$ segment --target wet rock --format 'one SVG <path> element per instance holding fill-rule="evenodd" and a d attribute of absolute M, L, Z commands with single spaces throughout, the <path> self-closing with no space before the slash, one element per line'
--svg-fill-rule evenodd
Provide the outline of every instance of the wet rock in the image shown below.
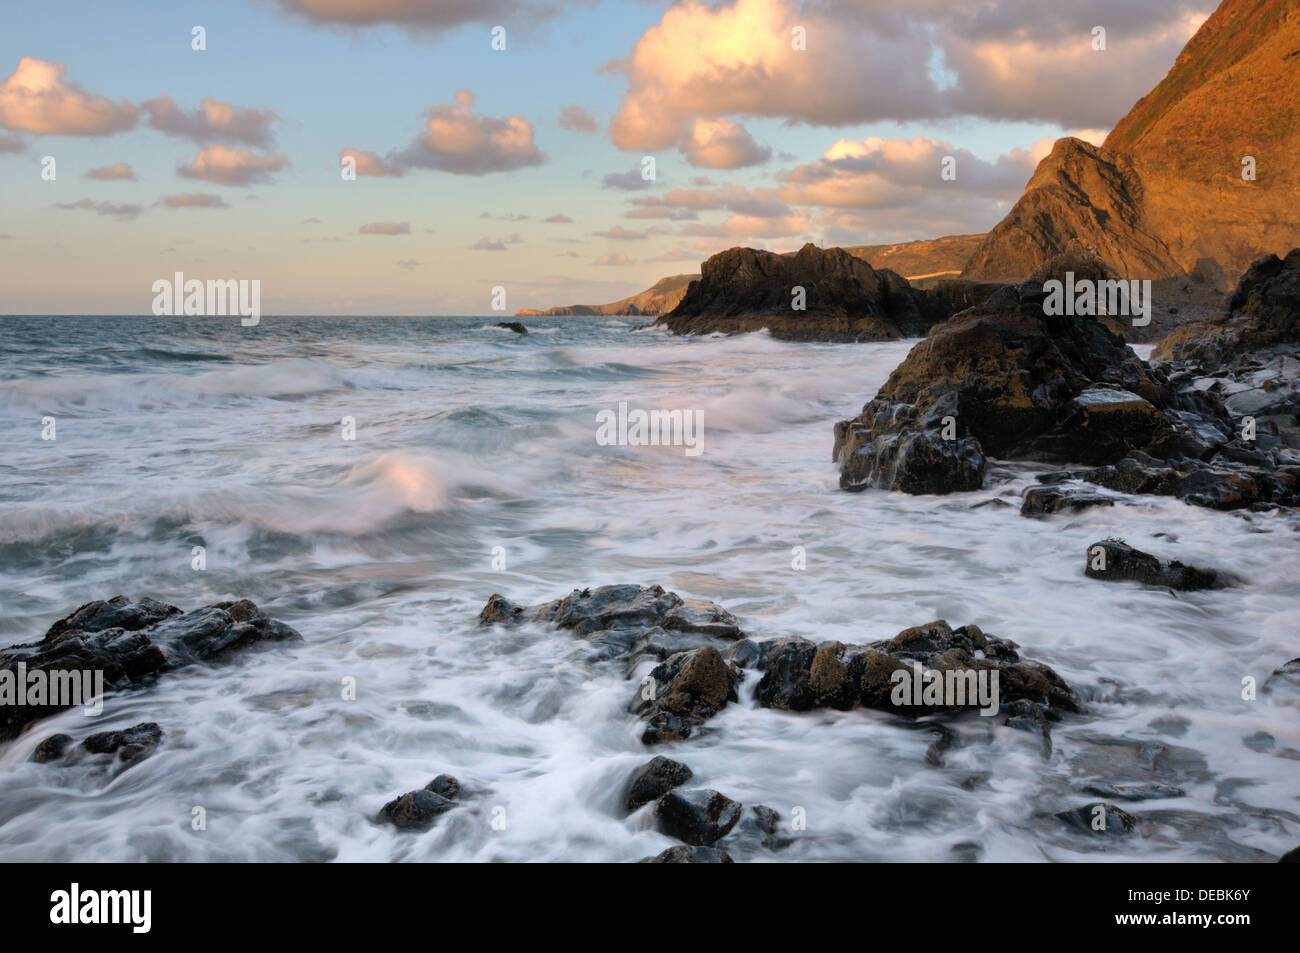
<path fill-rule="evenodd" d="M 716 648 L 709 645 L 674 654 L 652 670 L 641 685 L 629 706 L 633 713 L 652 716 L 646 733 L 653 736 L 651 743 L 689 736 L 690 729 L 705 722 L 737 697 L 736 687 L 742 675 L 734 664 L 728 664 Z"/>
<path fill-rule="evenodd" d="M 1263 692 L 1270 693 L 1277 691 L 1286 691 L 1295 692 L 1300 691 L 1300 657 L 1289 661 L 1273 671 L 1264 683 Z"/>
<path fill-rule="evenodd" d="M 1300 863 L 1300 845 L 1283 854 L 1279 859 L 1279 863 Z"/>
<path fill-rule="evenodd" d="M 653 858 L 644 858 L 640 863 L 730 863 L 734 862 L 725 850 L 713 847 L 689 847 L 679 846 L 667 849 Z"/>
<path fill-rule="evenodd" d="M 656 800 L 665 793 L 689 781 L 693 774 L 690 768 L 681 763 L 662 756 L 657 756 L 634 771 L 629 779 L 622 797 L 623 808 L 629 814 L 646 804 Z"/>
<path fill-rule="evenodd" d="M 780 814 L 772 808 L 762 805 L 745 806 L 741 812 L 740 819 L 731 832 L 725 836 L 724 847 L 752 852 L 757 850 L 778 851 L 792 844 L 792 838 L 785 836 L 781 824 Z"/>
<path fill-rule="evenodd" d="M 1029 487 L 1024 491 L 1021 512 L 1021 516 L 1035 516 L 1048 515 L 1064 512 L 1076 512 L 1099 506 L 1114 506 L 1114 498 L 1081 488 L 1056 486 Z"/>
<path fill-rule="evenodd" d="M 1059 813 L 1054 816 L 1073 829 L 1100 835 L 1117 835 L 1129 833 L 1137 828 L 1137 819 L 1110 803 L 1097 802 Z"/>
<path fill-rule="evenodd" d="M 456 806 L 451 799 L 426 789 L 406 793 L 384 805 L 380 812 L 378 820 L 389 823 L 401 830 L 421 831 L 429 829 L 440 815 L 445 813 Z"/>
<path fill-rule="evenodd" d="M 81 748 L 93 754 L 115 754 L 120 762 L 130 764 L 142 760 L 152 754 L 161 742 L 164 732 L 158 724 L 150 722 L 135 725 L 123 730 L 110 731 L 93 734 L 82 741 Z"/>
<path fill-rule="evenodd" d="M 978 696 L 981 677 L 986 692 L 993 692 L 993 672 L 997 677 L 996 698 L 991 698 L 999 707 L 1021 699 L 1037 703 L 1052 712 L 1082 710 L 1077 696 L 1056 673 L 1043 664 L 1021 659 L 1013 644 L 985 634 L 973 624 L 953 630 L 944 620 L 906 629 L 892 639 L 861 646 L 829 642 L 820 646 L 800 637 L 787 637 L 764 643 L 757 666 L 763 674 L 754 694 L 760 706 L 795 711 L 831 707 L 843 709 L 860 706 L 912 716 L 984 707 Z M 925 685 L 938 685 L 938 697 L 925 693 Z"/>
<path fill-rule="evenodd" d="M 1119 784 L 1096 782 L 1085 786 L 1083 790 L 1087 793 L 1106 798 L 1129 801 L 1141 801 L 1185 797 L 1187 792 L 1176 786 L 1151 782 L 1128 784 Z"/>
<path fill-rule="evenodd" d="M 1121 540 L 1107 539 L 1089 546 L 1086 553 L 1085 574 L 1090 578 L 1111 581 L 1127 580 L 1184 591 L 1225 588 L 1229 583 L 1227 577 L 1217 571 L 1187 566 L 1178 561 L 1165 562 L 1157 557 L 1133 548 Z"/>
<path fill-rule="evenodd" d="M 74 739 L 66 734 L 58 733 L 48 737 L 38 744 L 31 756 L 30 760 L 40 763 L 47 763 L 58 760 L 63 756 L 72 744 Z"/>
<path fill-rule="evenodd" d="M 479 625 L 547 624 L 572 631 L 593 646 L 597 658 L 619 658 L 631 660 L 648 655 L 662 660 L 679 651 L 707 644 L 712 640 L 737 640 L 744 637 L 733 615 L 708 600 L 684 598 L 659 586 L 614 585 L 573 591 L 566 597 L 536 606 L 521 607 L 497 593 L 491 596 L 480 615 Z"/>
<path fill-rule="evenodd" d="M 654 811 L 660 831 L 693 846 L 710 846 L 729 832 L 739 820 L 742 805 L 713 790 L 694 789 L 684 791 L 674 790 L 660 797 L 656 803 Z"/>
<path fill-rule="evenodd" d="M 109 600 L 88 603 L 53 624 L 40 641 L 0 649 L 0 687 L 17 679 L 20 672 L 39 672 L 48 678 L 60 672 L 91 674 L 93 679 L 101 676 L 105 693 L 145 686 L 161 674 L 197 661 L 214 661 L 255 643 L 302 639 L 291 627 L 271 619 L 250 601 L 223 602 L 189 612 L 147 598 L 134 602 L 122 595 Z M 73 706 L 69 704 L 11 705 L 0 705 L 0 742 L 15 737 L 28 723 Z"/>
<path fill-rule="evenodd" d="M 509 322 L 497 322 L 496 327 L 512 331 L 518 334 L 527 334 L 529 330 L 520 322 L 513 321 Z"/>
<path fill-rule="evenodd" d="M 434 793 L 449 800 L 456 800 L 459 795 L 461 788 L 459 779 L 447 774 L 440 774 L 423 789 Z"/>

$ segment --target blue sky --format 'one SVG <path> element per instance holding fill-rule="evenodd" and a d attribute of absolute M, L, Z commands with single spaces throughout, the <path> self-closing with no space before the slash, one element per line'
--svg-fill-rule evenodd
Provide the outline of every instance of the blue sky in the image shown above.
<path fill-rule="evenodd" d="M 696 270 L 707 254 L 739 243 L 785 251 L 809 240 L 822 244 L 873 243 L 988 229 L 1019 193 L 1046 141 L 1081 129 L 1099 135 L 1162 75 L 1199 21 L 1195 4 L 1159 2 L 1143 19 L 1116 6 L 1114 57 L 1077 60 L 1114 105 L 1097 112 L 1044 84 L 1044 102 L 1012 103 L 995 60 L 1006 54 L 994 26 L 896 5 L 898 17 L 914 17 L 900 33 L 873 8 L 890 4 L 740 0 L 739 21 L 721 19 L 732 3 L 689 5 L 612 0 L 561 3 L 551 15 L 500 0 L 488 19 L 446 27 L 442 8 L 431 0 L 354 0 L 357 9 L 411 6 L 428 26 L 325 24 L 286 10 L 300 0 L 230 0 L 226 2 L 22 4 L 8 7 L 0 40 L 0 134 L 10 142 L 0 167 L 0 313 L 146 313 L 153 281 L 179 270 L 192 277 L 260 278 L 267 313 L 486 313 L 492 286 L 507 287 L 509 309 L 615 300 L 668 275 Z M 274 112 L 269 146 L 228 145 L 288 162 L 252 185 L 180 177 L 177 168 L 221 141 L 165 134 L 142 121 L 114 134 L 38 132 L 14 79 L 23 57 L 63 66 L 71 95 L 135 105 L 164 95 L 189 112 L 205 99 Z M 453 107 L 458 90 L 472 91 L 474 120 L 522 117 L 543 160 L 476 175 L 410 166 L 404 175 L 341 179 L 339 159 L 344 148 L 395 156 L 422 134 L 430 107 Z M 827 76 L 787 102 L 749 82 L 730 86 L 728 56 L 752 70 L 787 68 L 751 52 L 746 34 L 783 36 L 793 21 L 814 23 L 798 70 Z M 672 129 L 722 129 L 739 150 L 691 154 L 689 145 L 661 145 Z M 658 175 L 649 189 L 631 192 L 603 185 L 604 176 L 636 169 L 643 155 L 654 156 Z M 1025 39 L 1033 50 L 1082 49 L 1087 40 L 1073 23 Z M 970 170 L 946 196 L 929 177 L 936 156 L 955 151 Z M 628 218 L 639 201 L 677 191 L 676 217 Z M 601 124 L 595 133 L 560 128 L 559 113 L 569 105 L 583 108 Z M 158 201 L 174 195 L 206 195 L 221 207 L 167 208 Z M 92 180 L 86 171 L 129 163 L 134 180 Z M 916 67 L 885 69 L 884 61 L 917 43 Z M 406 223 L 410 232 L 392 235 L 360 233 L 368 223 Z M 629 108 L 617 136 L 610 124 L 627 102 L 652 104 L 649 119 Z M 606 66 L 634 53 L 643 50 L 636 76 Z M 493 20 L 506 27 L 506 51 L 491 50 Z M 879 73 L 846 74 L 841 63 L 882 64 Z M 190 49 L 195 24 L 206 29 L 206 51 Z M 1035 87 L 1035 60 L 1014 88 Z M 47 155 L 57 162 L 53 181 L 40 176 Z M 826 157 L 840 140 L 860 144 Z M 557 212 L 573 224 L 542 223 Z"/>

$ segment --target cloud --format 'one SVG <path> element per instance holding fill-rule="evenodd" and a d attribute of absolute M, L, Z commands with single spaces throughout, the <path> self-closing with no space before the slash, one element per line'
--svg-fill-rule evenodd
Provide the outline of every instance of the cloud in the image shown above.
<path fill-rule="evenodd" d="M 247 150 L 237 150 L 218 145 L 205 148 L 189 164 L 178 167 L 178 174 L 184 177 L 209 181 L 225 185 L 247 185 L 271 181 L 271 174 L 290 164 L 284 155 L 257 155 Z"/>
<path fill-rule="evenodd" d="M 230 207 L 219 195 L 204 193 L 185 193 L 161 197 L 159 203 L 170 209 L 189 208 L 203 208 L 224 209 Z"/>
<path fill-rule="evenodd" d="M 608 230 L 590 233 L 594 236 L 614 240 L 640 240 L 647 237 L 647 233 L 643 231 L 628 230 L 620 226 L 615 226 Z"/>
<path fill-rule="evenodd" d="M 398 267 L 408 270 L 412 270 L 417 267 L 421 266 L 422 263 L 413 259 L 407 259 L 403 260 L 400 260 L 396 263 Z"/>
<path fill-rule="evenodd" d="M 593 261 L 593 265 L 604 266 L 623 266 L 635 263 L 635 260 L 629 259 L 627 255 L 621 252 L 604 254 L 600 256 Z"/>
<path fill-rule="evenodd" d="M 470 23 L 497 24 L 525 16 L 533 23 L 553 11 L 553 4 L 515 0 L 274 0 L 287 13 L 300 16 L 315 24 L 338 25 L 357 28 L 388 24 L 405 27 L 414 31 L 446 31 Z"/>
<path fill-rule="evenodd" d="M 388 155 L 387 162 L 402 167 L 428 168 L 455 174 L 482 175 L 540 165 L 546 157 L 534 143 L 532 124 L 519 115 L 496 118 L 476 115 L 473 110 L 475 95 L 467 89 L 456 92 L 456 103 L 436 105 L 427 110 L 425 130 L 402 152 Z"/>
<path fill-rule="evenodd" d="M 710 156 L 698 147 L 711 139 L 697 130 L 697 121 L 767 116 L 791 123 L 826 126 L 963 117 L 1052 122 L 1065 128 L 1110 126 L 1157 82 L 1214 4 L 1211 0 L 1065 0 L 1047 7 L 1035 0 L 806 0 L 738 0 L 726 4 L 680 0 L 637 40 L 626 57 L 607 64 L 603 71 L 622 76 L 627 85 L 608 128 L 614 145 L 629 152 L 681 148 L 688 158 Z M 732 149 L 718 148 L 718 161 L 744 155 L 744 138 L 732 133 L 722 137 Z M 1100 22 L 1109 29 L 1107 51 L 1093 51 L 1091 29 Z M 795 28 L 803 29 L 806 49 L 797 49 Z"/>
<path fill-rule="evenodd" d="M 561 128 L 579 133 L 593 133 L 599 131 L 599 124 L 593 114 L 588 110 L 582 107 L 574 105 L 564 107 L 561 112 L 558 123 Z"/>
<path fill-rule="evenodd" d="M 543 223 L 552 224 L 570 224 L 574 223 L 574 219 L 563 213 L 556 213 L 543 219 Z"/>
<path fill-rule="evenodd" d="M 469 246 L 470 250 L 481 251 L 506 251 L 506 243 L 502 240 L 491 241 L 487 237 L 479 239 L 474 245 Z"/>
<path fill-rule="evenodd" d="M 140 106 L 148 115 L 148 125 L 159 131 L 191 140 L 200 144 L 213 141 L 235 142 L 268 149 L 273 141 L 272 123 L 279 118 L 274 111 L 247 108 L 206 98 L 202 99 L 199 108 L 189 112 L 182 110 L 171 97 L 161 97 L 144 101 Z"/>
<path fill-rule="evenodd" d="M 342 167 L 345 159 L 352 158 L 356 174 L 363 177 L 399 177 L 405 174 L 406 169 L 398 163 L 385 160 L 373 152 L 364 152 L 350 148 L 345 148 L 340 152 L 339 161 Z"/>
<path fill-rule="evenodd" d="M 360 226 L 359 233 L 366 235 L 383 235 L 387 236 L 406 235 L 410 233 L 410 227 L 408 222 L 392 223 L 381 223 L 368 223 Z"/>
<path fill-rule="evenodd" d="M 721 119 L 696 119 L 679 147 L 690 165 L 716 169 L 734 169 L 759 164 L 768 160 L 772 149 L 759 146 L 743 126 Z"/>
<path fill-rule="evenodd" d="M 0 86 L 0 126 L 40 134 L 84 136 L 110 135 L 133 128 L 138 120 L 138 108 L 125 100 L 114 102 L 106 97 L 89 93 L 77 84 L 64 80 L 66 65 L 26 56 L 20 59 L 16 69 Z"/>
<path fill-rule="evenodd" d="M 86 178 L 105 181 L 122 180 L 136 180 L 132 167 L 127 162 L 121 162 L 110 166 L 101 167 L 92 169 L 85 173 Z"/>
<path fill-rule="evenodd" d="M 480 214 L 480 219 L 492 219 L 502 221 L 528 221 L 529 215 L 522 213 L 506 213 L 494 215 L 485 211 Z"/>
<path fill-rule="evenodd" d="M 789 205 L 776 189 L 747 189 L 736 186 L 710 189 L 682 189 L 670 191 L 660 196 L 639 197 L 631 200 L 636 209 L 627 213 L 628 217 L 643 218 L 696 219 L 698 211 L 725 210 L 753 217 L 774 218 L 788 215 L 792 212 Z"/>
<path fill-rule="evenodd" d="M 0 135 L 0 154 L 9 153 L 20 153 L 25 151 L 27 147 L 26 143 L 16 137 L 12 137 Z"/>
<path fill-rule="evenodd" d="M 143 207 L 138 204 L 117 204 L 105 201 L 95 202 L 89 198 L 84 198 L 76 202 L 68 203 L 57 203 L 54 207 L 65 210 L 81 210 L 92 211 L 100 215 L 110 216 L 121 221 L 134 219 L 143 212 Z"/>
<path fill-rule="evenodd" d="M 321 219 L 314 217 L 310 217 L 301 221 L 300 224 L 306 225 L 309 224 L 321 224 Z"/>
<path fill-rule="evenodd" d="M 645 178 L 642 173 L 642 167 L 638 165 L 623 173 L 611 173 L 604 176 L 602 180 L 603 187 L 619 189 L 626 191 L 639 191 L 654 187 L 656 180 Z"/>

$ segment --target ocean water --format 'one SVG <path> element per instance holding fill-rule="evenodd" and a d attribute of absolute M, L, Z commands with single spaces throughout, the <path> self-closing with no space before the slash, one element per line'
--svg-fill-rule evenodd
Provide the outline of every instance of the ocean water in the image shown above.
<path fill-rule="evenodd" d="M 1017 514 L 1034 467 L 999 465 L 982 492 L 943 497 L 841 492 L 830 456 L 833 422 L 856 414 L 913 344 L 791 345 L 759 333 L 731 338 L 675 338 L 625 318 L 531 318 L 527 337 L 492 328 L 496 318 L 266 318 L 254 329 L 225 318 L 5 318 L 0 321 L 0 646 L 38 638 L 54 620 L 89 599 L 148 595 L 187 609 L 241 596 L 296 627 L 306 640 L 171 674 L 147 691 L 108 699 L 102 716 L 67 711 L 0 748 L 0 860 L 631 861 L 672 846 L 644 811 L 622 818 L 616 804 L 627 773 L 657 752 L 689 764 L 697 785 L 807 821 L 781 852 L 734 848 L 737 860 L 1265 860 L 1300 843 L 1300 701 L 1282 691 L 1243 701 L 1241 686 L 1300 654 L 1295 516 L 1214 512 L 1155 497 L 1038 521 Z M 951 722 L 959 737 L 941 767 L 925 762 L 931 731 L 875 711 L 784 713 L 756 708 L 751 673 L 734 703 L 687 742 L 649 751 L 627 706 L 642 671 L 582 661 L 581 645 L 567 631 L 477 629 L 477 614 L 494 591 L 530 605 L 588 586 L 650 582 L 725 605 L 756 640 L 791 635 L 865 643 L 939 617 L 1016 641 L 1023 655 L 1049 663 L 1086 698 L 1088 712 L 1056 724 L 1048 758 L 1034 736 L 974 715 Z M 1162 556 L 1236 572 L 1240 587 L 1190 594 L 1085 579 L 1085 547 L 1110 535 Z M 27 760 L 38 740 L 57 731 L 84 734 L 154 720 L 168 733 L 158 753 L 116 776 Z M 619 405 L 703 411 L 704 448 L 600 446 L 595 415 Z M 1119 805 L 1143 821 L 1127 836 L 1074 832 L 1052 815 L 1099 799 L 1084 788 L 1103 781 L 1175 783 L 1186 796 Z M 380 805 L 446 771 L 472 792 L 431 831 L 412 835 L 373 822 Z M 206 569 L 192 569 L 192 547 L 206 547 Z M 42 418 L 53 416 L 57 439 L 41 440 Z M 805 547 L 806 570 L 792 569 L 793 547 Z M 192 830 L 193 808 L 206 811 L 207 830 Z M 342 439 L 343 418 L 355 420 L 355 440 Z M 343 680 L 355 679 L 357 699 L 344 700 Z"/>

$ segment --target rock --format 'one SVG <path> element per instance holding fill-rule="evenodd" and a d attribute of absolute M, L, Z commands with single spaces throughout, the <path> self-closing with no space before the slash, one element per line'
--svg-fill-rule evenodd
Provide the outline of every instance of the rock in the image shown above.
<path fill-rule="evenodd" d="M 255 604 L 246 600 L 219 603 L 189 612 L 146 598 L 134 603 L 123 595 L 110 600 L 87 603 L 53 624 L 40 641 L 0 649 L 0 685 L 17 679 L 20 663 L 29 677 L 34 673 L 76 672 L 102 678 L 105 693 L 142 687 L 163 673 L 197 661 L 217 661 L 235 650 L 264 642 L 302 639 L 293 628 L 265 616 Z M 0 705 L 0 742 L 15 737 L 28 723 L 73 706 L 69 704 L 19 705 Z"/>
<path fill-rule="evenodd" d="M 1074 829 L 1093 834 L 1117 835 L 1132 832 L 1137 826 L 1136 818 L 1111 804 L 1102 802 L 1097 802 L 1059 813 L 1054 816 Z"/>
<path fill-rule="evenodd" d="M 40 763 L 46 763 L 58 760 L 64 755 L 73 742 L 73 738 L 67 734 L 59 733 L 48 737 L 38 744 L 31 756 L 30 760 Z"/>
<path fill-rule="evenodd" d="M 725 850 L 712 847 L 684 847 L 680 846 L 667 849 L 653 858 L 644 858 L 640 863 L 733 863 L 732 859 Z"/>
<path fill-rule="evenodd" d="M 706 600 L 683 598 L 658 586 L 614 585 L 574 591 L 565 597 L 545 604 L 524 608 L 497 594 L 492 595 L 480 615 L 480 625 L 548 624 L 571 630 L 594 647 L 597 657 L 634 659 L 648 655 L 663 660 L 677 652 L 707 644 L 714 639 L 737 640 L 744 637 L 734 617 L 719 606 Z"/>
<path fill-rule="evenodd" d="M 763 805 L 744 806 L 739 821 L 725 839 L 725 846 L 735 849 L 754 851 L 761 849 L 771 851 L 783 849 L 792 843 L 792 839 L 782 835 L 779 814 L 771 808 Z"/>
<path fill-rule="evenodd" d="M 1164 562 L 1157 557 L 1138 550 L 1120 540 L 1108 539 L 1089 546 L 1086 554 L 1085 573 L 1088 577 L 1108 581 L 1128 580 L 1185 591 L 1223 588 L 1228 585 L 1227 579 L 1217 571 L 1187 566 L 1178 561 Z"/>
<path fill-rule="evenodd" d="M 495 326 L 498 328 L 509 330 L 522 335 L 527 334 L 528 330 L 521 322 L 515 321 L 499 322 Z"/>
<path fill-rule="evenodd" d="M 1296 847 L 1282 855 L 1279 859 L 1279 863 L 1300 863 L 1300 847 Z"/>
<path fill-rule="evenodd" d="M 643 740 L 650 743 L 688 737 L 691 729 L 709 719 L 737 697 L 736 686 L 741 677 L 740 669 L 727 663 L 716 648 L 708 645 L 674 654 L 652 670 L 628 707 L 633 713 L 652 716 Z M 663 714 L 670 717 L 655 719 Z"/>
<path fill-rule="evenodd" d="M 993 692 L 992 672 L 998 677 L 996 701 L 1000 707 L 1020 699 L 1036 702 L 1052 712 L 1082 710 L 1077 694 L 1048 666 L 1021 659 L 1013 644 L 985 634 L 972 624 L 953 631 L 943 619 L 902 631 L 895 638 L 861 646 L 829 642 L 819 646 L 802 637 L 787 637 L 763 643 L 757 666 L 763 674 L 754 694 L 760 706 L 798 712 L 829 707 L 844 709 L 858 706 L 912 716 L 982 707 L 975 688 L 983 670 L 986 692 Z M 909 684 L 916 678 L 917 663 L 923 672 L 936 672 L 954 691 L 944 691 L 938 703 L 916 703 L 912 692 L 898 692 L 903 675 Z M 955 691 L 960 680 L 963 698 Z"/>
<path fill-rule="evenodd" d="M 453 776 L 445 774 L 440 774 L 423 789 L 434 793 L 449 800 L 456 800 L 461 790 L 460 782 Z"/>
<path fill-rule="evenodd" d="M 143 759 L 153 753 L 162 740 L 164 733 L 158 724 L 151 722 L 138 724 L 123 730 L 102 732 L 91 735 L 82 741 L 81 747 L 92 754 L 116 754 L 118 761 L 129 764 Z"/>
<path fill-rule="evenodd" d="M 1020 512 L 1022 516 L 1036 516 L 1054 514 L 1067 511 L 1076 512 L 1089 508 L 1100 506 L 1114 506 L 1114 498 L 1084 489 L 1055 486 L 1026 488 Z"/>
<path fill-rule="evenodd" d="M 384 805 L 380 812 L 378 820 L 389 823 L 401 830 L 426 830 L 431 827 L 439 816 L 455 807 L 454 801 L 427 789 L 405 793 Z"/>
<path fill-rule="evenodd" d="M 662 756 L 657 756 L 633 772 L 629 779 L 622 797 L 623 809 L 630 814 L 645 804 L 656 800 L 665 793 L 689 781 L 693 774 L 690 768 L 685 765 Z"/>
<path fill-rule="evenodd" d="M 1300 658 L 1294 658 L 1272 672 L 1263 685 L 1263 692 L 1268 693 L 1281 690 L 1288 690 L 1294 692 L 1300 692 Z"/>
<path fill-rule="evenodd" d="M 1084 792 L 1103 797 L 1131 801 L 1155 800 L 1185 797 L 1186 793 L 1182 788 L 1172 785 L 1150 782 L 1129 784 L 1093 783 L 1084 787 Z"/>
<path fill-rule="evenodd" d="M 881 341 L 921 335 L 934 320 L 943 303 L 912 288 L 906 280 L 886 269 L 879 270 L 842 248 L 822 249 L 808 243 L 796 253 L 781 254 L 749 248 L 733 248 L 713 255 L 702 266 L 700 280 L 692 281 L 677 307 L 654 322 L 678 334 L 739 333 L 767 328 L 774 337 L 790 340 L 851 341 Z M 796 288 L 804 289 L 804 310 L 794 310 Z"/>
<path fill-rule="evenodd" d="M 697 789 L 683 791 L 675 790 L 661 796 L 655 806 L 655 815 L 661 832 L 694 846 L 709 846 L 728 833 L 739 820 L 742 806 L 714 790 Z"/>

